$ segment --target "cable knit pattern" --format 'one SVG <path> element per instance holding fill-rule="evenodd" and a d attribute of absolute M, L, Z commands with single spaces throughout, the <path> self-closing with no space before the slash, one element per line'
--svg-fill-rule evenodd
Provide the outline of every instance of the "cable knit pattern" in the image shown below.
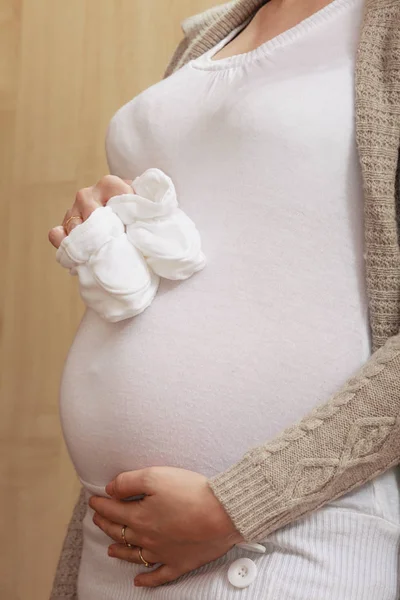
<path fill-rule="evenodd" d="M 400 452 L 400 397 L 399 384 L 400 362 L 400 334 L 389 339 L 353 378 L 349 379 L 339 392 L 333 395 L 327 403 L 319 406 L 300 422 L 263 446 L 250 449 L 241 461 L 222 474 L 209 481 L 213 491 L 228 511 L 236 526 L 248 540 L 261 541 L 270 533 L 349 491 L 398 463 Z"/>
<path fill-rule="evenodd" d="M 373 354 L 363 368 L 326 402 L 318 407 L 299 423 L 264 445 L 250 449 L 239 462 L 226 471 L 209 480 L 210 486 L 246 539 L 256 541 L 300 517 L 309 513 L 371 479 L 400 461 L 400 280 L 398 230 L 400 199 L 399 190 L 400 88 L 400 3 L 396 0 L 366 0 L 366 8 L 358 52 L 356 71 L 356 132 L 365 193 L 365 228 L 367 280 L 373 348 Z M 181 24 L 186 35 L 174 53 L 165 73 L 165 77 L 209 49 L 263 5 L 264 0 L 236 0 L 189 18 Z M 82 540 L 76 534 L 83 514 L 82 495 L 77 503 L 64 544 L 53 587 L 52 600 L 76 599 L 76 581 L 72 581 L 77 571 Z"/>

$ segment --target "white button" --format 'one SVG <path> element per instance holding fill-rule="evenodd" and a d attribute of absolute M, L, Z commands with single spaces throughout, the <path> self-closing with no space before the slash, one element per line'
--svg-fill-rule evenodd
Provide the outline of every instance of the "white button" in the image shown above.
<path fill-rule="evenodd" d="M 257 573 L 257 567 L 255 563 L 250 559 L 246 558 L 241 558 L 234 561 L 230 566 L 228 572 L 228 579 L 232 585 L 238 588 L 244 588 L 248 586 L 255 580 Z"/>
<path fill-rule="evenodd" d="M 266 547 L 258 543 L 242 542 L 243 543 L 239 543 L 235 546 L 245 550 L 251 551 L 262 554 L 266 552 Z"/>

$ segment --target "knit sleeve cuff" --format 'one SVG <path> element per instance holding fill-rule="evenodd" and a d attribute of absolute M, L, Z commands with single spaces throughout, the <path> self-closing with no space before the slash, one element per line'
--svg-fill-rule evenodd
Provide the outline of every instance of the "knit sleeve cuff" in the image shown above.
<path fill-rule="evenodd" d="M 224 472 L 208 479 L 209 485 L 217 498 L 224 507 L 234 524 L 236 528 L 246 541 L 262 541 L 266 537 L 264 532 L 259 530 L 264 525 L 266 508 L 270 500 L 272 504 L 275 495 L 269 486 L 261 467 L 256 461 L 250 450 L 240 461 Z"/>
<path fill-rule="evenodd" d="M 325 402 L 318 405 L 300 421 L 284 431 L 276 438 L 261 446 L 252 448 L 235 464 L 222 473 L 208 479 L 209 485 L 246 541 L 262 542 L 274 531 L 315 510 L 375 477 L 388 468 L 399 463 L 399 384 L 400 362 L 400 334 L 390 337 L 378 351 Z"/>

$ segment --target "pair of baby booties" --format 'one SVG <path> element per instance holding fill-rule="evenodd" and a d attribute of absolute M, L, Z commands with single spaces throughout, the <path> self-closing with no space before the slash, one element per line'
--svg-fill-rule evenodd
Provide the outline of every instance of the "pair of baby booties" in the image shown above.
<path fill-rule="evenodd" d="M 205 267 L 206 260 L 201 248 L 200 235 L 193 221 L 179 208 L 175 187 L 170 177 L 158 168 L 150 168 L 132 182 L 133 193 L 115 196 L 110 199 L 106 206 L 95 209 L 85 222 L 75 227 L 63 240 L 56 253 L 56 260 L 73 275 L 78 275 L 80 293 L 85 304 L 109 322 L 116 322 L 136 316 L 149 307 L 156 295 L 161 277 L 172 280 L 184 280 Z"/>

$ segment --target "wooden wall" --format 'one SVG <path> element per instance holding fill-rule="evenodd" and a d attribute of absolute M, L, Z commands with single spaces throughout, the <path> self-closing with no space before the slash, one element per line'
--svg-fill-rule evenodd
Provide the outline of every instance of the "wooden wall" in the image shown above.
<path fill-rule="evenodd" d="M 5 600 L 47 600 L 63 537 L 79 487 L 61 436 L 58 409 L 58 386 L 63 363 L 83 310 L 75 280 L 56 263 L 54 249 L 47 240 L 47 230 L 59 223 L 79 188 L 94 184 L 107 170 L 104 151 L 104 138 L 107 124 L 116 110 L 139 92 L 160 78 L 171 54 L 182 36 L 179 23 L 185 17 L 219 2 L 205 0 L 0 0 L 0 349 L 0 468 L 1 484 L 0 507 L 0 599 Z"/>

